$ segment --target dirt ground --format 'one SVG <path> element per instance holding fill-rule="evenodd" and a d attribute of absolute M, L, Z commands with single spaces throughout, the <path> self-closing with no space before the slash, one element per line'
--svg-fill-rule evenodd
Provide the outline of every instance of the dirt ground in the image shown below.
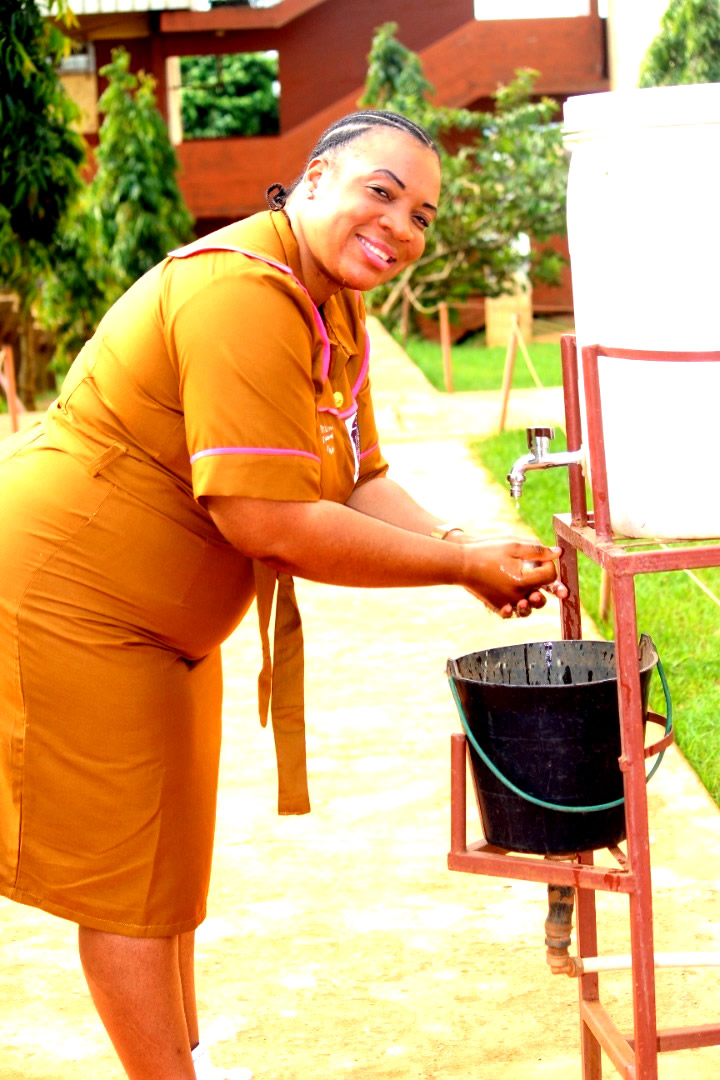
<path fill-rule="evenodd" d="M 225 648 L 225 727 L 216 851 L 208 918 L 198 932 L 198 975 L 203 1034 L 217 1063 L 251 1066 L 258 1080 L 520 1080 L 580 1076 L 576 983 L 550 975 L 544 960 L 545 886 L 449 872 L 449 736 L 459 725 L 444 673 L 445 659 L 499 644 L 559 637 L 557 606 L 524 621 L 499 622 L 460 590 L 340 590 L 299 582 L 298 589 L 306 636 L 308 738 L 312 815 L 277 818 L 272 737 L 257 724 L 254 685 L 261 658 L 252 614 Z M 36 911 L 0 900 L 0 1079 L 5 1080 L 121 1080 L 122 1074 L 90 1003 L 76 956 L 74 926 Z M 445 516 L 517 531 L 509 498 L 470 461 L 463 439 L 467 424 L 492 423 L 498 400 L 463 394 L 450 407 L 419 382 L 378 334 L 375 363 L 379 422 L 394 475 L 421 500 Z M 677 751 L 671 750 L 649 788 L 657 950 L 720 949 L 719 813 Z M 719 969 L 657 972 L 659 1027 L 714 1022 L 720 1011 Z M 661 1056 L 661 1080 L 715 1080 L 720 1073 L 720 1047 Z M 598 894 L 601 952 L 628 952 L 627 898 Z M 630 974 L 618 973 L 601 978 L 601 996 L 623 1031 L 631 1027 Z M 555 418 L 538 412 L 542 396 L 517 395 L 512 408 L 530 410 L 528 421 Z M 470 840 L 481 836 L 475 808 L 468 811 Z"/>

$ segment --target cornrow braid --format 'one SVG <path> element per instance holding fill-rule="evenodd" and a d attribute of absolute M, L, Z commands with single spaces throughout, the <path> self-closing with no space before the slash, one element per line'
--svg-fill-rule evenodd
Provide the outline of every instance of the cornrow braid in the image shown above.
<path fill-rule="evenodd" d="M 271 210 L 282 210 L 288 198 L 302 179 L 308 164 L 316 158 L 328 153 L 337 151 L 373 129 L 383 127 L 406 132 L 440 157 L 438 146 L 425 129 L 404 115 L 384 110 L 362 110 L 344 116 L 329 127 L 321 136 L 309 155 L 302 173 L 298 175 L 288 188 L 278 182 L 272 184 L 266 191 L 266 199 Z"/>

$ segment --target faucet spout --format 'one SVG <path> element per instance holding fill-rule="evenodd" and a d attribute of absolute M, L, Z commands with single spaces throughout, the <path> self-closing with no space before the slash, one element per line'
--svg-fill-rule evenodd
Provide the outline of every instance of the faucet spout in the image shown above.
<path fill-rule="evenodd" d="M 521 497 L 527 472 L 534 470 L 579 464 L 584 466 L 585 452 L 581 446 L 580 450 L 549 453 L 549 445 L 556 435 L 553 427 L 532 427 L 526 429 L 527 435 L 528 453 L 520 457 L 516 460 L 507 476 L 511 494 L 516 500 Z"/>

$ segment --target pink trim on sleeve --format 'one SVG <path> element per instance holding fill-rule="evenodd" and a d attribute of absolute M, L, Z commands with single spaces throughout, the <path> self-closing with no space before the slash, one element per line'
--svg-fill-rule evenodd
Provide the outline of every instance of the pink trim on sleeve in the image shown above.
<path fill-rule="evenodd" d="M 262 455 L 304 457 L 318 462 L 322 461 L 318 455 L 306 451 L 289 449 L 262 447 L 218 447 L 198 451 L 190 457 L 191 464 L 202 457 L 236 454 L 251 454 Z"/>
<path fill-rule="evenodd" d="M 290 276 L 301 291 L 305 294 L 311 305 L 315 323 L 323 344 L 323 354 L 321 378 L 324 384 L 329 374 L 331 350 L 329 338 L 326 329 L 319 311 L 306 288 L 299 280 L 290 267 L 267 257 L 248 250 L 230 245 L 221 245 L 217 244 L 203 245 L 201 241 L 197 241 L 183 248 L 176 249 L 168 253 L 168 257 L 185 258 L 202 252 L 219 251 L 232 251 L 256 259 Z"/>
<path fill-rule="evenodd" d="M 362 460 L 367 457 L 379 448 L 379 442 L 376 442 L 374 445 L 359 454 L 359 459 Z"/>

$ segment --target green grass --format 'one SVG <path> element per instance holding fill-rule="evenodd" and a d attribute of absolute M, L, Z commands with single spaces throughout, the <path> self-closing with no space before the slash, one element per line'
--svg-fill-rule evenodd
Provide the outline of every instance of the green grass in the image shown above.
<path fill-rule="evenodd" d="M 453 382 L 455 391 L 478 391 L 499 390 L 502 386 L 506 350 L 505 346 L 485 347 L 483 334 L 476 334 L 465 342 L 451 347 Z M 445 390 L 440 344 L 414 336 L 403 345 L 407 353 L 437 390 Z M 531 343 L 527 347 L 532 363 L 543 386 L 562 386 L 560 350 L 559 344 Z M 512 385 L 516 388 L 528 388 L 535 385 L 522 354 L 519 348 L 516 355 Z"/>
<path fill-rule="evenodd" d="M 698 588 L 683 571 L 635 576 L 638 631 L 650 634 L 656 646 L 668 679 L 672 700 L 677 743 L 715 801 L 720 804 L 720 608 Z M 557 469 L 528 475 L 520 505 L 520 516 L 544 542 L 553 543 L 552 515 L 569 511 L 567 470 Z M 526 449 L 524 432 L 510 431 L 472 444 L 473 454 L 502 485 L 512 463 Z M 581 555 L 578 561 L 581 599 L 585 609 L 605 637 L 613 638 L 613 625 L 599 619 L 600 568 Z M 695 571 L 696 575 L 716 596 L 720 596 L 720 567 Z M 664 700 L 657 675 L 653 680 L 651 708 L 665 715 Z M 564 434 L 558 430 L 553 450 L 565 449 Z M 662 783 L 662 768 L 653 783 Z"/>

